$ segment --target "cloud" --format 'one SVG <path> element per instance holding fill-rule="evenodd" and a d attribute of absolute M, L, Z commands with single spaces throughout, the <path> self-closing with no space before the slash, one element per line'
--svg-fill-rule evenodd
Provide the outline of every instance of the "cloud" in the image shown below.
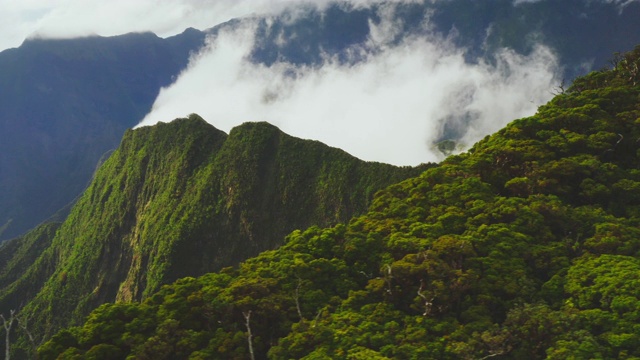
<path fill-rule="evenodd" d="M 209 28 L 235 17 L 245 16 L 254 13 L 265 13 L 276 11 L 291 1 L 283 0 L 246 0 L 242 1 L 226 0 L 167 0 L 163 1 L 145 0 L 114 0 L 110 1 L 94 0 L 0 0 L 0 8 L 3 13 L 3 21 L 0 27 L 0 49 L 18 46 L 26 37 L 66 38 L 93 35 L 109 36 L 132 32 L 152 31 L 160 36 L 167 36 L 179 33 L 188 27 L 203 29 Z"/>
<path fill-rule="evenodd" d="M 550 90 L 559 83 L 557 59 L 549 49 L 539 45 L 528 57 L 506 50 L 497 53 L 494 65 L 482 61 L 472 64 L 465 61 L 464 49 L 456 48 L 449 40 L 432 36 L 407 36 L 399 42 L 392 40 L 400 24 L 384 21 L 377 25 L 371 24 L 371 37 L 365 45 L 354 46 L 352 50 L 361 61 L 346 64 L 327 55 L 321 66 L 308 67 L 279 62 L 269 66 L 253 63 L 247 60 L 254 43 L 255 27 L 250 24 L 220 32 L 199 55 L 193 58 L 189 67 L 172 86 L 162 89 L 150 113 L 141 122 L 141 126 L 169 120 L 196 112 L 219 129 L 226 131 L 246 121 L 268 121 L 291 135 L 317 140 L 341 148 L 362 159 L 405 165 L 410 165 L 439 160 L 442 156 L 433 149 L 433 143 L 451 136 L 468 145 L 497 130 L 513 119 L 530 115 L 551 97 Z"/>
<path fill-rule="evenodd" d="M 92 35 L 111 36 L 131 32 L 151 31 L 162 37 L 178 34 L 188 27 L 206 29 L 235 18 L 253 15 L 265 15 L 280 13 L 284 8 L 303 5 L 322 7 L 331 2 L 326 0 L 142 0 L 113 0 L 109 1 L 97 0 L 0 0 L 0 10 L 3 16 L 0 25 L 0 50 L 19 46 L 27 37 L 68 38 Z M 342 2 L 355 6 L 369 6 L 382 0 L 350 0 Z M 412 0 L 396 0 L 408 2 Z"/>
<path fill-rule="evenodd" d="M 193 58 L 189 67 L 173 86 L 162 90 L 151 112 L 142 123 L 151 124 L 197 112 L 221 129 L 226 130 L 245 121 L 269 121 L 292 135 L 319 140 L 344 149 L 361 158 L 400 164 L 415 164 L 438 159 L 439 153 L 432 151 L 432 142 L 452 136 L 469 145 L 479 138 L 500 128 L 510 120 L 531 114 L 551 96 L 549 90 L 557 86 L 555 56 L 542 46 L 526 57 L 504 50 L 499 53 L 495 64 L 464 62 L 464 49 L 455 48 L 448 40 L 435 37 L 402 37 L 401 24 L 394 16 L 393 6 L 381 6 L 380 15 L 384 21 L 372 24 L 369 42 L 348 49 L 356 62 L 340 62 L 327 55 L 321 67 L 301 67 L 281 62 L 268 66 L 254 64 L 247 60 L 254 43 L 254 28 L 250 26 L 224 32 L 216 38 L 212 38 L 208 47 L 198 56 Z M 0 0 L 5 22 L 0 22 L 0 49 L 19 45 L 26 36 L 70 37 L 94 34 L 106 36 L 135 31 L 152 31 L 162 36 L 179 33 L 187 27 L 208 28 L 233 18 L 254 15 L 271 17 L 282 13 L 284 9 L 321 8 L 331 3 L 321 0 L 143 0 L 136 1 L 116 0 L 107 2 L 95 0 Z M 342 3 L 352 7 L 367 7 L 383 2 L 376 0 L 351 0 Z M 304 16 L 305 12 L 289 11 L 289 16 Z M 421 1 L 399 0 L 391 3 Z"/>
<path fill-rule="evenodd" d="M 614 4 L 620 7 L 621 10 L 628 5 L 635 2 L 639 2 L 640 0 L 587 0 L 584 2 L 602 2 L 610 4 Z M 514 5 L 519 5 L 525 3 L 535 3 L 540 2 L 545 0 L 513 0 Z"/>

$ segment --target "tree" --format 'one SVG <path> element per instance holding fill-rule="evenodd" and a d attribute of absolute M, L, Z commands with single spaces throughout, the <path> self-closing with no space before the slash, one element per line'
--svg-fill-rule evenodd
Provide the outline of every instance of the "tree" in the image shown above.
<path fill-rule="evenodd" d="M 3 314 L 0 314 L 0 318 L 3 322 L 3 326 L 5 330 L 5 360 L 10 360 L 10 341 L 11 329 L 13 324 L 15 320 L 15 310 L 11 309 L 13 310 L 10 310 L 10 315 L 8 320 L 5 318 Z"/>

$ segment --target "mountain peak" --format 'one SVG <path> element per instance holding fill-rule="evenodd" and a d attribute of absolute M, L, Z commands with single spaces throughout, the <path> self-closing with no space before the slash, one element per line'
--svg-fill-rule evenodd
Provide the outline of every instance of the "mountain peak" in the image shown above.
<path fill-rule="evenodd" d="M 47 260 L 37 260 L 26 273 L 38 273 L 50 281 L 36 283 L 20 278 L 0 296 L 0 308 L 15 308 L 18 294 L 38 294 L 25 309 L 49 308 L 55 310 L 37 321 L 55 328 L 79 321 L 94 307 L 104 302 L 141 300 L 151 295 L 163 285 L 185 276 L 196 276 L 228 266 L 232 266 L 249 257 L 281 245 L 285 235 L 296 229 L 318 224 L 327 227 L 365 211 L 376 191 L 392 183 L 420 173 L 425 168 L 408 168 L 361 161 L 341 151 L 315 141 L 303 140 L 286 135 L 273 125 L 263 122 L 245 123 L 233 129 L 228 136 L 194 113 L 185 118 L 127 131 L 120 145 L 98 170 L 91 184 L 79 200 L 42 254 Z"/>
<path fill-rule="evenodd" d="M 126 357 L 166 357 L 243 358 L 247 357 L 283 359 L 320 358 L 449 358 L 453 359 L 501 357 L 506 359 L 594 357 L 606 359 L 639 357 L 637 326 L 640 297 L 640 172 L 639 129 L 640 109 L 640 46 L 633 51 L 620 57 L 612 70 L 598 71 L 576 80 L 571 88 L 557 96 L 533 116 L 513 121 L 506 127 L 476 144 L 469 152 L 450 157 L 418 175 L 379 191 L 366 214 L 324 229 L 317 226 L 292 232 L 278 250 L 264 252 L 237 267 L 195 278 L 183 278 L 162 289 L 143 303 L 106 305 L 94 311 L 82 327 L 61 332 L 39 350 L 53 360 L 61 353 L 94 355 L 100 349 Z M 224 188 L 233 196 L 221 206 L 239 217 L 240 231 L 272 218 L 241 221 L 252 212 L 233 211 L 254 198 L 261 204 L 260 189 L 277 186 L 261 181 L 259 187 L 237 186 L 238 174 L 269 174 L 275 166 L 260 167 L 262 158 L 240 153 L 241 162 L 231 170 Z M 331 191 L 339 191 L 348 181 L 329 184 Z M 267 210 L 283 211 L 257 207 L 263 216 L 271 215 Z M 238 188 L 253 189 L 246 198 Z M 287 144 L 283 136 L 275 154 Z M 331 180 L 331 174 L 319 178 L 319 183 Z M 281 213 L 286 218 L 295 215 L 295 210 Z M 280 175 L 295 178 L 296 174 L 288 172 Z M 105 339 L 103 329 L 113 329 Z M 293 199 L 306 195 L 293 192 Z M 310 162 L 307 156 L 297 164 Z"/>

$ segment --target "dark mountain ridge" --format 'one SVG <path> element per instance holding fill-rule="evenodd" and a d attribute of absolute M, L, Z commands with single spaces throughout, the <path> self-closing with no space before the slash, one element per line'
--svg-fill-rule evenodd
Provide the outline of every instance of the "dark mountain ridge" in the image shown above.
<path fill-rule="evenodd" d="M 161 87 L 169 85 L 182 69 L 186 67 L 190 53 L 197 50 L 205 40 L 201 32 L 188 31 L 176 37 L 161 39 L 150 33 L 132 34 L 109 38 L 93 37 L 69 40 L 28 40 L 18 49 L 11 49 L 0 53 L 0 156 L 0 226 L 7 224 L 0 235 L 4 239 L 15 236 L 39 223 L 73 200 L 87 185 L 99 159 L 105 152 L 116 147 L 125 129 L 130 127 L 148 112 Z"/>

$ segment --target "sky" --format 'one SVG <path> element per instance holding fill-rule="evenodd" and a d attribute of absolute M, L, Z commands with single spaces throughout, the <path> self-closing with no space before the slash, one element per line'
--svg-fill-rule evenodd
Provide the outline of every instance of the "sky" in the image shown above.
<path fill-rule="evenodd" d="M 188 27 L 203 30 L 234 18 L 252 15 L 275 14 L 287 6 L 303 4 L 311 4 L 321 7 L 327 4 L 329 0 L 134 0 L 0 0 L 0 51 L 8 48 L 17 47 L 27 38 L 37 36 L 65 38 L 91 35 L 112 36 L 130 32 L 151 31 L 162 37 L 178 34 Z M 376 2 L 381 0 L 349 0 L 349 3 L 359 6 Z"/>
<path fill-rule="evenodd" d="M 232 127 L 247 121 L 268 121 L 291 135 L 320 141 L 342 149 L 364 160 L 409 165 L 441 160 L 443 156 L 433 146 L 441 138 L 444 124 L 457 129 L 462 149 L 502 127 L 512 120 L 534 114 L 537 108 L 552 97 L 552 90 L 559 85 L 559 66 L 553 53 L 541 45 L 527 57 L 505 50 L 499 51 L 496 64 L 464 62 L 464 49 L 456 48 L 449 39 L 434 36 L 404 36 L 399 43 L 390 41 L 398 33 L 400 24 L 393 14 L 393 5 L 381 9 L 382 23 L 370 25 L 371 33 L 367 43 L 351 50 L 365 60 L 345 66 L 328 55 L 320 66 L 308 67 L 279 62 L 269 66 L 252 63 L 246 59 L 254 43 L 255 25 L 250 20 L 239 28 L 221 32 L 217 37 L 209 39 L 206 47 L 192 58 L 188 67 L 171 86 L 162 89 L 150 113 L 141 120 L 141 125 L 149 125 L 197 113 L 219 129 L 228 132 Z M 326 5 L 327 1 L 299 0 L 138 0 L 134 1 L 56 0 L 0 0 L 0 10 L 7 21 L 0 21 L 0 49 L 18 46 L 27 37 L 74 37 L 94 34 L 108 36 L 134 31 L 152 31 L 163 37 L 179 33 L 188 27 L 207 29 L 232 18 L 252 15 L 277 16 L 284 8 L 303 4 Z M 366 6 L 373 1 L 352 0 L 353 6 Z"/>

